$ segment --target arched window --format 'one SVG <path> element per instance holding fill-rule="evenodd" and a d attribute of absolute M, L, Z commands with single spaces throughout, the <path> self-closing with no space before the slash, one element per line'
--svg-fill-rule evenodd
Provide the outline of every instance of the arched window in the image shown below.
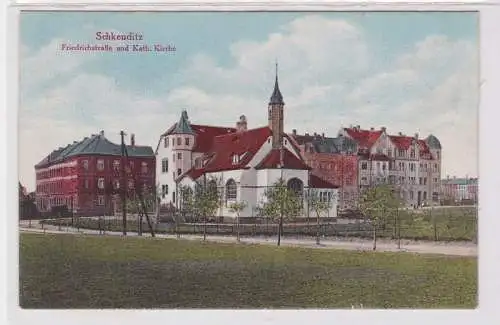
<path fill-rule="evenodd" d="M 237 198 L 237 187 L 236 183 L 233 179 L 229 179 L 226 184 L 226 200 L 229 201 L 235 201 Z"/>
<path fill-rule="evenodd" d="M 303 183 L 300 179 L 296 178 L 293 178 L 288 181 L 287 186 L 290 190 L 294 191 L 298 196 L 302 197 L 303 193 Z"/>

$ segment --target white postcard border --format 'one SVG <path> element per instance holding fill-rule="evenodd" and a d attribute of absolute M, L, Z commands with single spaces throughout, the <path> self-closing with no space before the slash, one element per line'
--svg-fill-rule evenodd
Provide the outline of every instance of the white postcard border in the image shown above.
<path fill-rule="evenodd" d="M 350 10 L 480 10 L 481 81 L 479 142 L 479 215 L 479 289 L 480 297 L 478 310 L 462 311 L 431 310 L 427 311 L 399 310 L 392 311 L 370 310 L 324 310 L 268 311 L 264 310 L 246 311 L 225 310 L 221 311 L 169 310 L 154 311 L 138 310 L 103 311 L 85 310 L 33 311 L 20 309 L 18 305 L 18 264 L 17 185 L 17 117 L 18 97 L 18 9 L 43 10 L 39 5 L 32 5 L 41 1 L 16 1 L 23 6 L 10 8 L 8 17 L 7 50 L 7 88 L 6 125 L 7 133 L 4 157 L 8 157 L 6 167 L 2 163 L 1 168 L 6 174 L 7 193 L 5 206 L 7 210 L 3 218 L 7 252 L 7 295 L 8 320 L 17 324 L 43 323 L 50 324 L 69 324 L 107 323 L 136 324 L 140 322 L 205 324 L 231 324 L 236 322 L 240 325 L 266 323 L 304 324 L 309 322 L 322 323 L 367 322 L 371 324 L 412 324 L 433 323 L 444 324 L 499 323 L 498 308 L 500 285 L 500 241 L 497 233 L 500 228 L 500 221 L 495 204 L 498 200 L 497 192 L 500 187 L 500 173 L 496 167 L 499 147 L 496 130 L 500 117 L 498 112 L 500 91 L 500 38 L 496 32 L 500 19 L 500 8 L 489 2 L 468 0 L 466 6 L 449 1 L 422 1 L 418 4 L 405 5 L 402 1 L 386 1 L 382 6 L 369 1 L 367 5 L 360 6 L 360 1 L 331 5 L 330 1 L 300 2 L 281 1 L 273 6 L 262 2 L 251 6 L 247 0 L 244 5 L 226 2 L 210 1 L 199 1 L 197 6 L 176 4 L 168 7 L 160 6 L 149 1 L 147 8 L 122 4 L 128 1 L 121 0 L 122 5 L 102 5 L 96 4 L 88 5 L 85 10 L 235 10 L 323 10 L 328 9 L 337 11 Z M 67 6 L 50 6 L 43 9 L 84 10 L 81 5 Z M 98 1 L 86 1 L 87 5 Z M 440 3 L 432 7 L 431 2 Z"/>

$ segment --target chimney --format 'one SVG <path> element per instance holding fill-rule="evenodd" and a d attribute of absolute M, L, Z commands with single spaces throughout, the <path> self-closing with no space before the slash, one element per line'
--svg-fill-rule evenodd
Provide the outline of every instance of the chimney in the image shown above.
<path fill-rule="evenodd" d="M 308 134 L 306 131 L 305 136 L 309 136 L 309 132 Z"/>
<path fill-rule="evenodd" d="M 242 132 L 247 130 L 247 122 L 246 117 L 245 115 L 241 115 L 239 119 L 236 124 L 236 128 L 237 132 Z"/>
<path fill-rule="evenodd" d="M 132 133 L 130 137 L 130 140 L 131 146 L 135 146 L 135 134 Z"/>
<path fill-rule="evenodd" d="M 317 133 L 315 131 L 313 135 L 315 136 L 313 137 L 317 137 Z"/>
<path fill-rule="evenodd" d="M 295 137 L 297 134 L 297 130 L 296 129 L 292 129 L 292 133 Z"/>
<path fill-rule="evenodd" d="M 323 140 L 325 137 L 325 133 L 323 132 L 321 136 L 322 136 Z"/>
<path fill-rule="evenodd" d="M 99 134 L 100 136 L 104 136 L 104 130 L 101 130 Z"/>
<path fill-rule="evenodd" d="M 359 132 L 360 128 L 361 130 L 360 125 L 357 125 L 356 127 Z"/>
<path fill-rule="evenodd" d="M 418 132 L 417 134 L 416 132 L 414 136 L 417 141 L 419 137 L 419 136 Z"/>
<path fill-rule="evenodd" d="M 382 130 L 385 134 L 386 131 L 386 128 L 387 127 L 383 126 L 381 128 L 381 132 Z"/>
<path fill-rule="evenodd" d="M 373 126 L 372 128 L 371 126 L 370 131 L 374 131 L 375 130 Z"/>
<path fill-rule="evenodd" d="M 398 132 L 399 137 L 400 136 L 403 136 L 403 133 L 402 132 Z"/>

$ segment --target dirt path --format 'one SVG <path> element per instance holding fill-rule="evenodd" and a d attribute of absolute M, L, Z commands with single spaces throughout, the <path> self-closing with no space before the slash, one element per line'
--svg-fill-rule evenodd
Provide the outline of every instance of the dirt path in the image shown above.
<path fill-rule="evenodd" d="M 407 252 L 425 254 L 435 254 L 461 256 L 478 256 L 477 245 L 469 242 L 458 243 L 438 242 L 412 242 L 405 240 L 401 240 L 401 248 L 398 249 L 396 241 L 380 240 L 377 244 L 377 251 L 394 252 Z M 338 249 L 362 251 L 372 251 L 372 241 L 361 239 L 346 240 L 342 239 L 322 239 L 320 245 L 315 244 L 315 239 L 309 238 L 284 238 L 281 241 L 281 245 L 286 246 L 305 247 L 319 249 Z M 38 222 L 34 221 L 29 226 L 29 221 L 24 220 L 20 224 L 20 230 L 26 232 L 80 234 L 86 234 L 116 236 L 121 236 L 122 232 L 109 232 L 101 233 L 97 230 L 83 229 L 78 229 L 70 227 L 61 227 L 49 225 L 44 225 L 43 230 Z M 255 244 L 276 245 L 276 238 L 254 237 L 242 237 L 240 243 Z M 229 243 L 235 243 L 237 239 L 233 236 L 220 236 L 208 235 L 207 240 L 212 242 Z M 202 235 L 187 235 L 183 234 L 180 239 L 187 240 L 202 240 Z M 157 234 L 156 238 L 166 238 L 175 239 L 177 235 L 169 234 Z M 128 236 L 137 236 L 137 233 L 129 232 Z M 149 238 L 150 234 L 145 233 L 144 236 Z"/>

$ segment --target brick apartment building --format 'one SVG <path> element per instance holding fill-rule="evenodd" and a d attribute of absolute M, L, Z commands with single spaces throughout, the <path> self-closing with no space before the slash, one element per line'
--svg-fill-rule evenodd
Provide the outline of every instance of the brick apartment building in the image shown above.
<path fill-rule="evenodd" d="M 341 128 L 336 137 L 325 137 L 324 134 L 300 135 L 294 130 L 293 137 L 300 147 L 305 160 L 312 169 L 312 173 L 340 186 L 339 193 L 339 207 L 344 208 L 355 207 L 362 191 L 376 184 L 389 184 L 394 187 L 408 206 L 419 206 L 425 204 L 437 204 L 439 200 L 439 194 L 441 174 L 441 144 L 435 136 L 431 135 L 424 139 L 419 138 L 418 134 L 407 136 L 401 133 L 394 135 L 388 134 L 386 128 L 364 130 L 359 126 L 351 126 L 347 128 Z"/>
<path fill-rule="evenodd" d="M 155 156 L 152 148 L 148 146 L 136 146 L 133 134 L 131 138 L 131 144 L 126 146 L 128 157 L 121 157 L 121 145 L 110 142 L 101 130 L 100 134 L 90 136 L 57 149 L 53 151 L 35 166 L 36 178 L 36 205 L 41 213 L 50 214 L 63 208 L 82 216 L 101 215 L 111 215 L 119 202 L 119 189 L 127 186 L 127 195 L 134 195 L 135 191 L 141 187 L 150 190 L 154 188 L 155 180 Z M 126 168 L 125 177 L 121 178 L 121 164 L 125 164 Z"/>

